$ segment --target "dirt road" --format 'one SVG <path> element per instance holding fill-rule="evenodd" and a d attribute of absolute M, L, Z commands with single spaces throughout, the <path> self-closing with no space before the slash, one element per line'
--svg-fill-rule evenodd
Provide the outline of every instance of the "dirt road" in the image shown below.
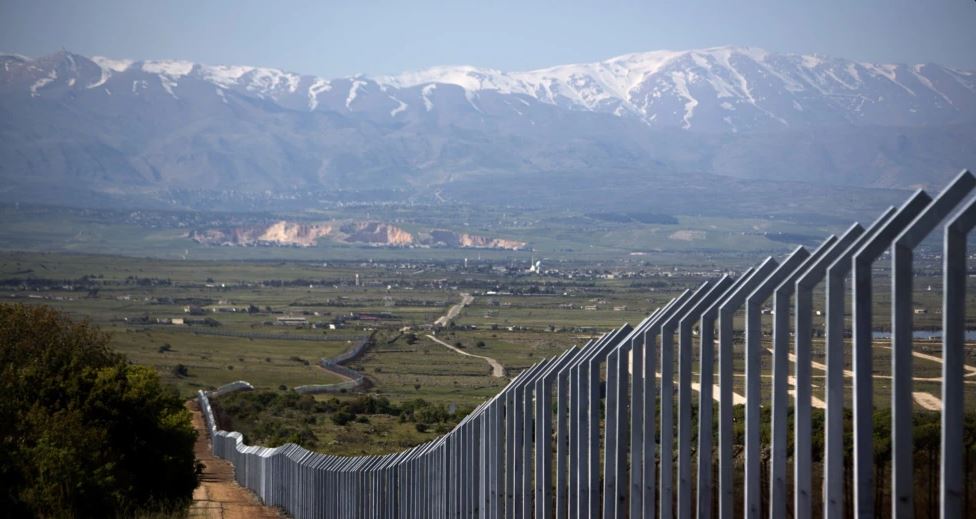
<path fill-rule="evenodd" d="M 233 468 L 231 464 L 212 455 L 208 438 L 203 419 L 196 401 L 188 401 L 186 406 L 192 413 L 192 420 L 194 427 L 198 432 L 198 438 L 195 447 L 195 455 L 204 466 L 200 484 L 194 491 L 193 500 L 188 513 L 188 518 L 225 519 L 245 519 L 249 518 L 266 519 L 278 519 L 283 517 L 276 509 L 265 506 L 248 490 L 238 485 L 234 478 Z"/>
<path fill-rule="evenodd" d="M 457 317 L 462 309 L 473 302 L 474 297 L 467 293 L 461 293 L 462 301 L 459 303 L 450 307 L 446 315 L 439 317 L 434 324 L 443 327 L 447 327 L 451 320 Z"/>
<path fill-rule="evenodd" d="M 498 378 L 504 377 L 504 367 L 496 360 L 486 356 L 475 355 L 464 351 L 448 343 L 428 334 L 427 337 L 431 340 L 448 348 L 460 354 L 468 356 L 482 359 L 488 362 L 492 369 L 492 376 Z"/>

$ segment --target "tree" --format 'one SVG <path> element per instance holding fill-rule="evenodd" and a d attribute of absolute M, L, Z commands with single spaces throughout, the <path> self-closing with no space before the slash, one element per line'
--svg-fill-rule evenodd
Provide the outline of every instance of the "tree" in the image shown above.
<path fill-rule="evenodd" d="M 134 515 L 143 511 L 175 510 L 186 506 L 198 481 L 193 447 L 196 435 L 187 412 L 174 388 L 163 385 L 154 369 L 129 364 L 125 357 L 109 349 L 107 335 L 86 322 L 74 323 L 64 314 L 44 306 L 0 305 L 0 395 L 0 493 L 0 506 L 11 516 L 67 516 L 96 517 Z"/>

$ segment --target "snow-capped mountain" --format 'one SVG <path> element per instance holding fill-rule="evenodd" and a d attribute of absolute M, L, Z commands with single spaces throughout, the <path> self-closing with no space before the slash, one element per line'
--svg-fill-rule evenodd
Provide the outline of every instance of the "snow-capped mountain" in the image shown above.
<path fill-rule="evenodd" d="M 21 77 L 31 96 L 60 95 L 64 89 L 96 90 L 105 95 L 120 92 L 120 85 L 136 96 L 151 88 L 161 89 L 171 97 L 179 99 L 182 82 L 204 82 L 214 86 L 213 95 L 221 98 L 228 91 L 274 101 L 293 110 L 375 111 L 390 118 L 403 117 L 410 111 L 435 111 L 438 86 L 454 85 L 461 88 L 470 110 L 485 112 L 491 105 L 479 103 L 485 94 L 512 96 L 508 103 L 523 104 L 527 100 L 568 109 L 633 117 L 652 127 L 708 132 L 765 131 L 821 125 L 931 125 L 973 120 L 976 115 L 976 73 L 933 64 L 901 65 L 863 63 L 814 55 L 775 54 L 752 48 L 721 47 L 677 52 L 663 51 L 630 54 L 595 63 L 559 66 L 523 72 L 508 72 L 464 66 L 435 68 L 392 76 L 325 79 L 261 67 L 204 65 L 183 61 L 130 61 L 95 57 L 89 60 L 66 52 L 35 60 L 10 55 L 2 56 L 4 84 Z M 517 105 L 504 111 L 521 116 Z"/>
<path fill-rule="evenodd" d="M 707 131 L 768 130 L 823 124 L 929 124 L 972 119 L 976 105 L 976 74 L 937 65 L 899 65 L 862 63 L 813 55 L 772 54 L 760 49 L 724 47 L 680 52 L 664 51 L 631 54 L 596 63 L 563 66 L 513 73 L 469 67 L 445 67 L 381 78 L 382 83 L 403 87 L 440 83 L 460 86 L 473 97 L 484 91 L 524 95 L 539 101 L 576 110 L 587 110 L 635 117 L 654 127 Z"/>
<path fill-rule="evenodd" d="M 853 185 L 897 187 L 937 183 L 960 168 L 976 164 L 976 73 L 934 64 L 912 65 L 871 64 L 813 55 L 776 54 L 753 48 L 724 47 L 698 50 L 634 53 L 598 62 L 512 73 L 459 65 L 378 77 L 321 78 L 262 67 L 209 65 L 180 61 L 136 61 L 82 56 L 64 51 L 38 58 L 0 54 L 0 177 L 14 184 L 86 183 L 106 189 L 189 187 L 256 190 L 351 185 L 428 186 L 460 182 L 483 175 L 649 169 L 786 180 L 813 179 Z"/>

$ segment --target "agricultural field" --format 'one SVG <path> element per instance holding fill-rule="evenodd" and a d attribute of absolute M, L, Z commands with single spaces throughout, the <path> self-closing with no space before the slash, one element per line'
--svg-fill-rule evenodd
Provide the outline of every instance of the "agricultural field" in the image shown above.
<path fill-rule="evenodd" d="M 112 344 L 136 363 L 153 366 L 185 396 L 239 379 L 253 383 L 259 394 L 278 395 L 242 416 L 225 415 L 234 426 L 269 443 L 302 438 L 323 451 L 356 454 L 397 450 L 432 437 L 499 390 L 518 372 L 571 346 L 580 345 L 625 322 L 634 325 L 683 290 L 696 288 L 705 280 L 743 269 L 741 255 L 688 255 L 680 265 L 666 262 L 667 256 L 629 256 L 619 261 L 584 262 L 554 261 L 534 272 L 529 261 L 459 260 L 178 260 L 70 253 L 0 252 L 0 303 L 49 304 L 97 324 L 112 335 Z M 372 340 L 365 353 L 345 365 L 366 375 L 369 385 L 365 392 L 321 395 L 291 401 L 293 386 L 339 382 L 343 378 L 316 365 L 319 359 L 335 356 L 367 336 Z M 920 331 L 938 329 L 941 288 L 936 255 L 925 255 L 917 263 L 915 328 Z M 451 411 L 433 423 L 405 421 L 403 411 L 355 413 L 356 420 L 332 420 L 339 407 L 352 405 L 365 394 L 399 408 L 421 399 L 425 405 Z M 939 396 L 940 341 L 919 339 L 916 344 L 914 391 Z M 879 337 L 875 355 L 875 407 L 890 406 L 890 352 L 887 340 Z M 879 334 L 887 331 L 889 315 L 886 261 L 877 262 L 874 321 Z M 311 410 L 302 427 L 293 431 L 273 416 L 301 416 L 302 405 Z M 814 361 L 822 363 L 822 316 L 815 316 Z M 823 370 L 813 368 L 813 397 L 823 399 Z M 976 379 L 967 378 L 967 408 L 976 409 Z M 976 295 L 970 290 L 968 328 L 976 330 Z M 768 347 L 773 317 L 764 309 L 764 347 Z M 738 343 L 734 358 L 737 374 L 745 371 L 741 347 Z M 744 377 L 737 377 L 734 392 L 745 394 Z M 970 346 L 969 363 L 976 367 L 976 346 Z M 763 370 L 771 371 L 771 355 L 764 356 Z M 766 374 L 763 392 L 768 395 L 772 378 Z M 817 293 L 815 308 L 822 310 L 823 293 Z M 735 328 L 742 332 L 744 316 L 739 313 Z"/>

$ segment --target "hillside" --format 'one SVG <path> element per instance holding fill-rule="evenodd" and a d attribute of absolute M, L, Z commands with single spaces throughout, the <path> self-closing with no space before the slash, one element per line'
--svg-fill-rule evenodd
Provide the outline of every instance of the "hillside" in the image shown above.
<path fill-rule="evenodd" d="M 652 192 L 662 180 L 681 183 L 686 193 L 713 190 L 736 179 L 770 182 L 779 193 L 805 189 L 791 183 L 900 189 L 941 185 L 958 170 L 976 163 L 976 74 L 934 64 L 902 65 L 867 64 L 837 58 L 769 53 L 759 49 L 724 47 L 703 50 L 636 53 L 599 62 L 512 73 L 471 67 L 443 67 L 391 76 L 326 79 L 260 67 L 207 65 L 177 61 L 133 61 L 91 58 L 63 51 L 40 58 L 0 55 L 0 201 L 111 205 L 114 197 L 143 197 L 170 204 L 173 190 L 258 193 L 378 191 L 381 199 L 399 200 L 412 196 L 433 197 L 435 190 L 461 201 L 480 201 L 479 195 L 514 182 L 532 186 L 542 177 L 548 193 L 533 203 L 557 204 L 580 200 L 568 179 L 584 178 L 626 192 Z"/>

